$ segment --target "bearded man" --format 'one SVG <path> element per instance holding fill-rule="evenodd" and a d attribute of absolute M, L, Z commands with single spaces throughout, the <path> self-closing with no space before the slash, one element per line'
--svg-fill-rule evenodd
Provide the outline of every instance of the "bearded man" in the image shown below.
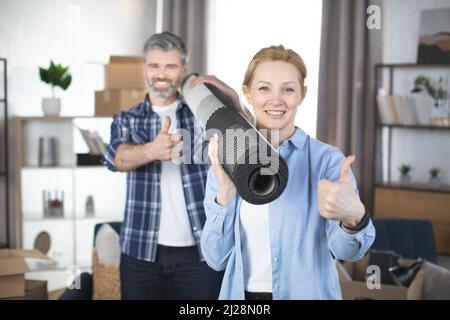
<path fill-rule="evenodd" d="M 169 32 L 162 32 L 151 36 L 144 45 L 144 77 L 148 92 L 143 102 L 131 109 L 117 113 L 114 117 L 111 127 L 111 139 L 103 158 L 103 162 L 110 170 L 127 172 L 127 191 L 125 212 L 120 234 L 121 251 L 120 274 L 122 299 L 218 299 L 223 273 L 211 270 L 205 262 L 200 249 L 200 238 L 206 218 L 203 203 L 207 177 L 208 165 L 202 162 L 195 161 L 195 144 L 202 144 L 203 131 L 178 90 L 182 80 L 188 73 L 187 50 L 183 41 L 177 36 Z"/>

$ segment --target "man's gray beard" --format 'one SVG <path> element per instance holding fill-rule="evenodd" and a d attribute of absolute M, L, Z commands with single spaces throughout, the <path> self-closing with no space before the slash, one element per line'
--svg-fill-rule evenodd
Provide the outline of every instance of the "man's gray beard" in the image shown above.
<path fill-rule="evenodd" d="M 150 93 L 155 96 L 165 99 L 171 97 L 176 94 L 178 85 L 181 81 L 181 79 L 175 82 L 177 83 L 174 84 L 170 84 L 168 88 L 164 90 L 159 90 L 155 88 L 150 80 L 146 77 L 144 79 Z"/>
<path fill-rule="evenodd" d="M 175 94 L 177 90 L 176 86 L 172 85 L 171 85 L 165 90 L 158 90 L 151 84 L 149 84 L 149 90 L 151 94 L 160 98 L 167 98 L 171 97 Z"/>

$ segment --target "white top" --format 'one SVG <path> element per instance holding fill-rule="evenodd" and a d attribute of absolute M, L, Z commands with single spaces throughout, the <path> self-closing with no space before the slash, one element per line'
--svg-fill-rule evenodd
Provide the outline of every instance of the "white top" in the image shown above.
<path fill-rule="evenodd" d="M 182 182 L 180 166 L 169 160 L 167 161 L 161 161 L 161 211 L 159 231 L 158 244 L 178 247 L 195 245 L 195 241 L 192 234 L 190 223 L 187 211 Z M 169 116 L 171 120 L 171 126 L 168 133 L 175 133 L 177 126 L 176 111 L 180 100 L 177 100 L 173 103 L 166 106 L 156 106 L 152 105 L 152 110 L 157 113 L 163 124 L 165 116 Z"/>
<path fill-rule="evenodd" d="M 272 292 L 272 269 L 271 260 L 269 216 L 269 204 L 259 205 L 254 205 L 242 200 L 240 212 L 241 243 L 244 273 L 244 282 L 245 290 L 251 292 Z"/>

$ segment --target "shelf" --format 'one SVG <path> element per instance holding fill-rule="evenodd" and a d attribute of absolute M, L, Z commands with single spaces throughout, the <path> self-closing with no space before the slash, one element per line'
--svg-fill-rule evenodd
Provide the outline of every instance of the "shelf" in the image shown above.
<path fill-rule="evenodd" d="M 68 170 L 77 169 L 75 170 L 84 169 L 99 169 L 101 168 L 106 169 L 106 166 L 100 165 L 91 165 L 87 166 L 53 166 L 49 167 L 33 166 L 23 166 L 22 169 L 25 170 Z"/>
<path fill-rule="evenodd" d="M 450 68 L 450 64 L 424 64 L 404 63 L 393 63 L 391 64 L 376 64 L 375 68 Z"/>
<path fill-rule="evenodd" d="M 72 169 L 75 167 L 73 166 L 23 166 L 22 169 L 27 170 L 51 170 L 68 169 Z"/>
<path fill-rule="evenodd" d="M 438 189 L 434 189 L 429 186 L 430 185 L 424 184 L 415 184 L 415 183 L 408 186 L 404 186 L 399 184 L 400 183 L 391 183 L 389 184 L 378 184 L 374 187 L 378 188 L 397 189 L 399 189 L 409 191 L 418 191 L 436 193 L 450 193 L 450 186 L 448 185 L 443 185 Z"/>
<path fill-rule="evenodd" d="M 107 169 L 107 167 L 103 165 L 88 165 L 84 166 L 85 165 L 81 166 L 76 166 L 75 169 L 101 169 L 99 168 Z"/>
<path fill-rule="evenodd" d="M 377 124 L 377 127 L 386 128 L 390 128 L 409 129 L 430 130 L 437 130 L 450 131 L 450 126 L 443 126 L 423 125 L 411 125 L 393 124 Z"/>
<path fill-rule="evenodd" d="M 50 222 L 59 221 L 63 221 L 72 222 L 73 218 L 73 217 L 68 216 L 58 217 L 26 217 L 26 215 L 23 219 L 24 221 L 29 222 L 41 222 L 45 221 Z"/>
<path fill-rule="evenodd" d="M 105 219 L 113 221 L 120 221 L 124 218 L 120 215 L 116 215 L 118 216 L 94 216 L 90 217 L 82 216 L 78 216 L 72 217 L 74 216 L 53 217 L 54 218 L 46 217 L 24 217 L 24 221 L 29 222 L 45 222 L 64 221 L 71 222 L 76 221 L 97 220 L 103 220 Z"/>
<path fill-rule="evenodd" d="M 75 220 L 101 220 L 99 219 L 103 220 L 104 219 L 116 221 L 122 221 L 123 219 L 123 217 L 121 216 L 95 216 L 91 217 L 76 217 Z"/>
<path fill-rule="evenodd" d="M 75 119 L 111 119 L 112 121 L 112 115 L 111 117 L 101 116 L 17 116 L 16 118 L 21 121 L 71 121 Z"/>

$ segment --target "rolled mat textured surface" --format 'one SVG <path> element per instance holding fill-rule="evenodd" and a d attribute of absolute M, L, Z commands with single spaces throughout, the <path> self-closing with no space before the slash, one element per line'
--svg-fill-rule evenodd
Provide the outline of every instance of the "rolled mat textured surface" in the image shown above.
<path fill-rule="evenodd" d="M 219 132 L 219 157 L 225 172 L 229 175 L 241 197 L 248 202 L 254 204 L 263 204 L 271 202 L 280 196 L 286 187 L 288 180 L 288 169 L 286 163 L 279 154 L 261 134 L 244 118 L 224 95 L 216 88 L 209 84 L 201 84 L 191 88 L 191 83 L 196 75 L 191 75 L 182 83 L 182 93 L 189 107 L 207 134 L 208 140 L 215 132 Z"/>

